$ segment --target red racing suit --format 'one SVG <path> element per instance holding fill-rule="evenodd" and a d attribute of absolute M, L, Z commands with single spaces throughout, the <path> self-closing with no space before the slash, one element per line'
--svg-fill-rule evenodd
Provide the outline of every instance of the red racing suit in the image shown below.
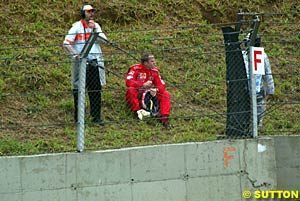
<path fill-rule="evenodd" d="M 160 75 L 158 68 L 149 69 L 142 64 L 136 64 L 131 66 L 128 71 L 126 75 L 126 84 L 127 88 L 126 95 L 126 101 L 130 106 L 132 111 L 135 112 L 141 109 L 140 101 L 139 99 L 142 93 L 146 90 L 143 86 L 144 83 L 150 80 L 152 81 L 154 87 L 158 89 L 157 95 L 156 95 L 160 103 L 160 113 L 163 121 L 169 117 L 171 108 L 170 98 L 170 94 L 165 88 L 166 86 Z"/>

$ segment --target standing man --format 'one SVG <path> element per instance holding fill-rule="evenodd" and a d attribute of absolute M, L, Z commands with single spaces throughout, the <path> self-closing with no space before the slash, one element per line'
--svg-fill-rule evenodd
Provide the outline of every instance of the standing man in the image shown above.
<path fill-rule="evenodd" d="M 264 61 L 265 75 L 261 75 L 257 74 L 255 76 L 256 89 L 257 109 L 257 118 L 258 126 L 262 121 L 263 117 L 266 110 L 266 99 L 270 96 L 274 95 L 275 87 L 270 64 L 269 59 L 266 53 L 264 51 L 263 58 L 264 56 Z M 248 51 L 242 51 L 247 74 L 248 79 L 249 77 L 249 64 Z M 260 35 L 257 35 L 255 41 L 255 47 L 260 47 L 261 42 L 261 38 Z M 249 34 L 245 40 L 246 40 L 246 46 L 248 41 L 249 42 L 251 34 Z"/>
<path fill-rule="evenodd" d="M 142 106 L 141 103 L 141 98 L 144 91 L 151 88 L 157 88 L 156 96 L 159 101 L 160 106 L 160 111 L 161 121 L 164 126 L 169 129 L 173 127 L 172 126 L 169 121 L 169 117 L 171 108 L 170 99 L 170 93 L 165 89 L 166 87 L 165 83 L 162 79 L 159 72 L 158 68 L 156 67 L 155 58 L 153 54 L 147 52 L 142 55 L 140 64 L 135 64 L 130 67 L 126 75 L 126 84 L 127 88 L 126 95 L 126 102 L 130 105 L 131 109 L 136 117 L 138 117 L 141 111 Z"/>
<path fill-rule="evenodd" d="M 101 118 L 101 92 L 102 86 L 106 84 L 105 72 L 104 65 L 103 57 L 100 45 L 101 42 L 106 42 L 107 38 L 103 32 L 99 24 L 95 22 L 94 15 L 96 10 L 90 5 L 83 5 L 80 10 L 80 15 L 81 19 L 73 24 L 68 33 L 65 37 L 63 44 L 64 47 L 70 55 L 72 59 L 72 84 L 74 100 L 74 108 L 75 106 L 74 118 L 77 123 L 78 99 L 79 75 L 80 61 L 81 57 L 80 53 L 88 40 L 94 29 L 100 35 L 92 47 L 89 53 L 87 58 L 86 75 L 86 86 L 88 93 L 90 104 L 90 113 L 92 118 L 92 122 L 96 123 L 100 125 L 104 125 L 104 121 Z"/>

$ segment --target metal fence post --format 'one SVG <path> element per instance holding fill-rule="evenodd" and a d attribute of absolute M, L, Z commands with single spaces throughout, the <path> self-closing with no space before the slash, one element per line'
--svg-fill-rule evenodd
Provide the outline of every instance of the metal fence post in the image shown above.
<path fill-rule="evenodd" d="M 250 47 L 247 49 L 251 52 L 248 55 L 249 64 L 248 69 L 249 69 L 250 87 L 251 105 L 252 123 L 252 137 L 255 138 L 258 136 L 258 131 L 257 112 L 257 108 L 256 89 L 256 77 L 253 73 L 253 69 L 252 68 L 253 64 L 252 55 L 252 47 L 254 46 L 256 37 L 257 35 L 260 22 L 257 16 L 255 20 L 254 18 L 254 22 L 253 33 L 251 34 L 250 43 Z"/>
<path fill-rule="evenodd" d="M 79 79 L 78 100 L 78 112 L 77 133 L 77 151 L 81 153 L 84 149 L 84 139 L 85 119 L 85 97 L 86 77 L 86 69 L 87 57 L 89 53 L 89 52 L 97 38 L 98 34 L 99 33 L 96 33 L 94 28 L 92 35 L 89 38 L 81 52 L 81 59 L 79 73 Z"/>
<path fill-rule="evenodd" d="M 84 126 L 85 120 L 85 90 L 86 70 L 86 58 L 81 58 L 79 73 L 79 80 L 78 99 L 78 111 L 77 134 L 77 150 L 78 152 L 82 152 L 84 148 L 84 134 L 85 124 Z"/>
<path fill-rule="evenodd" d="M 251 58 L 252 58 L 252 46 L 250 46 L 249 51 L 250 51 L 248 55 L 249 62 L 248 67 L 249 71 L 250 87 L 251 112 L 252 116 L 252 137 L 257 137 L 257 105 L 256 94 L 256 90 L 255 85 L 256 87 L 255 79 L 255 75 L 253 74 L 253 70 L 252 68 L 253 62 Z"/>

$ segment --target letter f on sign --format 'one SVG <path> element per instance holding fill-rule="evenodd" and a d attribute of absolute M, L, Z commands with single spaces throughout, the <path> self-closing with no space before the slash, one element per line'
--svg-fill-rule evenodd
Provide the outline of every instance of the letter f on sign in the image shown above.
<path fill-rule="evenodd" d="M 250 47 L 250 52 L 251 50 L 250 56 L 251 54 L 250 60 L 251 58 L 250 64 L 251 62 L 251 68 L 253 72 L 253 74 L 258 74 L 263 75 L 265 74 L 264 63 L 264 48 L 260 47 Z"/>
<path fill-rule="evenodd" d="M 258 55 L 262 56 L 262 51 L 260 50 L 254 50 L 254 72 L 257 72 L 258 70 L 258 63 L 262 63 L 262 60 L 258 58 Z"/>

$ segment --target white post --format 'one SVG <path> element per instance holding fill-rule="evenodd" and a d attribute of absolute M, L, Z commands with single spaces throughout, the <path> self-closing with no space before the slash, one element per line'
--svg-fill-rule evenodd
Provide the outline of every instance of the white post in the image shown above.
<path fill-rule="evenodd" d="M 257 107 L 256 90 L 256 84 L 255 77 L 252 66 L 253 66 L 253 59 L 252 61 L 253 55 L 252 46 L 250 46 L 248 57 L 249 64 L 248 69 L 249 69 L 250 87 L 251 105 L 252 112 L 251 110 L 252 116 L 252 128 L 253 134 L 252 132 L 253 138 L 256 138 L 257 136 L 258 131 L 257 126 L 258 125 L 257 118 Z"/>
<path fill-rule="evenodd" d="M 82 152 L 84 149 L 84 140 L 85 120 L 85 92 L 86 72 L 86 63 L 87 59 L 86 58 L 82 58 L 80 63 L 79 78 L 78 100 L 78 111 L 77 133 L 77 150 L 78 152 Z"/>
<path fill-rule="evenodd" d="M 78 114 L 77 135 L 77 151 L 81 153 L 84 149 L 84 144 L 85 116 L 85 97 L 86 77 L 86 69 L 87 57 L 89 53 L 89 52 L 97 38 L 98 34 L 99 33 L 96 33 L 94 28 L 92 35 L 89 38 L 81 52 L 81 59 L 79 73 L 79 79 L 78 100 Z"/>

